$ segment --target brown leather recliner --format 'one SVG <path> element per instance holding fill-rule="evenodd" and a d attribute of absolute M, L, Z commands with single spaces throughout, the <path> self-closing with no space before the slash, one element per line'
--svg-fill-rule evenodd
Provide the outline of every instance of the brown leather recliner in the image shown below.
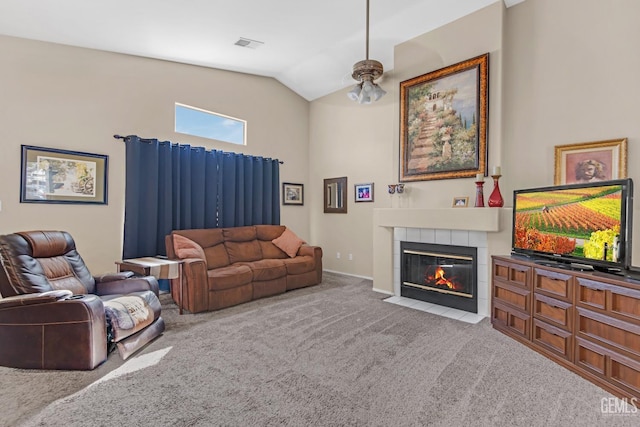
<path fill-rule="evenodd" d="M 131 277 L 134 273 L 126 272 L 93 277 L 78 252 L 72 237 L 65 231 L 29 231 L 0 236 L 0 308 L 0 365 L 19 368 L 62 369 L 93 369 L 107 359 L 109 346 L 116 344 L 122 359 L 127 358 L 163 332 L 165 327 L 158 298 L 158 281 L 153 277 Z"/>

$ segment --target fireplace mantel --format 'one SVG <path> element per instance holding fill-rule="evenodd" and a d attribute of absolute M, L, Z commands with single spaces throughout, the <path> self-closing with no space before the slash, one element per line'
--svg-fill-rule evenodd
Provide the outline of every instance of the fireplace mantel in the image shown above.
<path fill-rule="evenodd" d="M 459 230 L 496 232 L 500 231 L 500 212 L 506 209 L 494 208 L 400 208 L 376 208 L 373 214 L 373 221 L 374 227 L 401 227 Z"/>

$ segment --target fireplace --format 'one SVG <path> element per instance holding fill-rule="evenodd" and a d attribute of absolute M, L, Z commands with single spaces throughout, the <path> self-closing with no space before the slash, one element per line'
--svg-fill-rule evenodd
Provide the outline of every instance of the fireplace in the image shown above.
<path fill-rule="evenodd" d="M 401 252 L 401 279 L 400 286 L 401 296 L 450 307 L 474 313 L 478 313 L 477 302 L 477 248 L 471 247 L 402 241 L 400 246 Z"/>

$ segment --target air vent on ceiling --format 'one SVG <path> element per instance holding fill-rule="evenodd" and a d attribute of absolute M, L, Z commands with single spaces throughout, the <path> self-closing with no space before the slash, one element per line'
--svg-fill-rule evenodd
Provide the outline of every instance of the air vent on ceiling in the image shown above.
<path fill-rule="evenodd" d="M 255 49 L 259 47 L 265 43 L 260 41 L 240 37 L 238 41 L 235 42 L 235 45 L 248 48 Z"/>

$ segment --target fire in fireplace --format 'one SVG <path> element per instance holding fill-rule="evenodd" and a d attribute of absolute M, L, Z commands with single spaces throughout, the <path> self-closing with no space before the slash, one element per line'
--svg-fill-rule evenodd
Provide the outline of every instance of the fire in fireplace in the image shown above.
<path fill-rule="evenodd" d="M 401 296 L 403 296 L 467 311 L 477 313 L 476 277 L 477 273 L 477 248 L 469 247 L 411 242 L 401 242 Z"/>

